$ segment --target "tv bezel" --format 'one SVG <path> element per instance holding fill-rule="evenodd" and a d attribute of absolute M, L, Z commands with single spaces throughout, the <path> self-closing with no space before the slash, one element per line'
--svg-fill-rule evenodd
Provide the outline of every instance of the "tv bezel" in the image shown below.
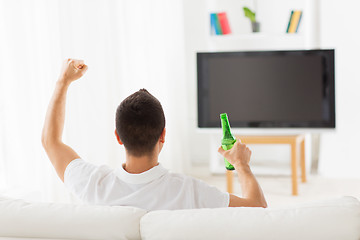
<path fill-rule="evenodd" d="M 327 85 L 329 88 L 330 121 L 260 121 L 237 121 L 231 120 L 231 112 L 229 117 L 230 119 L 232 128 L 245 129 L 243 128 L 256 129 L 262 128 L 265 129 L 335 129 L 336 125 L 335 123 L 336 119 L 335 98 L 335 68 L 334 64 L 335 56 L 335 49 L 317 49 L 315 50 L 287 50 L 265 51 L 250 51 L 228 52 L 198 52 L 197 55 L 197 120 L 197 127 L 201 129 L 218 128 L 220 127 L 220 120 L 212 122 L 206 120 L 202 112 L 204 109 L 202 105 L 204 105 L 204 86 L 202 66 L 201 62 L 211 57 L 236 56 L 260 56 L 303 55 L 319 55 L 324 57 L 326 64 L 323 73 L 325 73 Z"/>

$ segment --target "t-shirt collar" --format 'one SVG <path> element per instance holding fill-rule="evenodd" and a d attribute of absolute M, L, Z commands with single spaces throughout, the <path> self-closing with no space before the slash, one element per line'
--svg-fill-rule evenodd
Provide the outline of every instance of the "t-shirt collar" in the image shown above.
<path fill-rule="evenodd" d="M 134 184 L 143 184 L 148 183 L 154 180 L 159 178 L 167 173 L 168 171 L 167 169 L 163 168 L 161 164 L 159 163 L 158 165 L 144 172 L 137 174 L 128 173 L 122 166 L 116 170 L 116 174 L 119 179 L 127 183 Z"/>

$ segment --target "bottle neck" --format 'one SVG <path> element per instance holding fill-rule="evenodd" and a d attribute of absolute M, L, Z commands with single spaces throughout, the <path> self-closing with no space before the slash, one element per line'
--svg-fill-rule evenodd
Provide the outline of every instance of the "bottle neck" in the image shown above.
<path fill-rule="evenodd" d="M 232 139 L 234 138 L 232 134 L 231 133 L 230 125 L 228 119 L 229 118 L 222 118 L 221 121 L 223 133 L 223 138 Z"/>

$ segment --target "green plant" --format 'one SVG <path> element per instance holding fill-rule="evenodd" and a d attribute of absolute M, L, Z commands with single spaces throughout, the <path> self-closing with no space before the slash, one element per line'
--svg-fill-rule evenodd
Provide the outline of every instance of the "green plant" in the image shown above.
<path fill-rule="evenodd" d="M 248 7 L 243 7 L 244 13 L 245 13 L 245 17 L 249 18 L 251 22 L 256 22 L 256 13 L 251 11 Z"/>

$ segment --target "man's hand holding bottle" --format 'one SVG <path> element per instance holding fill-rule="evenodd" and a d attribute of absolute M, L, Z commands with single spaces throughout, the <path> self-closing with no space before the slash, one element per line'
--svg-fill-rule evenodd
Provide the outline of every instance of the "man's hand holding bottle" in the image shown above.
<path fill-rule="evenodd" d="M 249 168 L 249 163 L 252 152 L 251 151 L 245 144 L 241 143 L 241 141 L 238 137 L 237 140 L 234 145 L 230 150 L 225 150 L 221 147 L 219 147 L 218 152 L 225 158 L 234 166 L 236 170 L 241 170 L 239 169 L 248 170 Z"/>

